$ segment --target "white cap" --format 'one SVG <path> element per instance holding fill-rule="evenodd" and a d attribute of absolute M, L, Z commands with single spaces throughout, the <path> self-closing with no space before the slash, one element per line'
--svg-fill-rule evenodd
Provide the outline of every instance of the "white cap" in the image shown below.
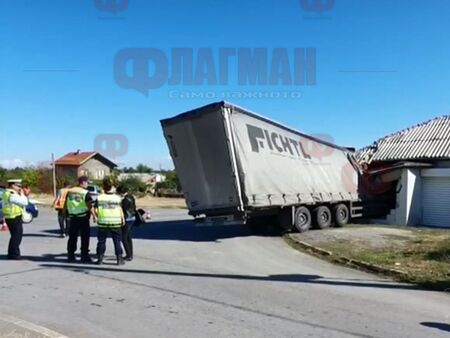
<path fill-rule="evenodd" d="M 20 179 L 11 179 L 6 182 L 9 184 L 21 184 L 22 182 L 22 180 Z"/>

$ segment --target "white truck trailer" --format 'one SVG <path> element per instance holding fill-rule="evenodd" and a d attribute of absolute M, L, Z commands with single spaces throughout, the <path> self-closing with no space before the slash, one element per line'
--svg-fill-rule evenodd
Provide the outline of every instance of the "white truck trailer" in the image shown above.
<path fill-rule="evenodd" d="M 350 150 L 299 132 L 254 113 L 225 102 L 217 102 L 161 121 L 162 128 L 185 196 L 190 215 L 214 223 L 243 222 L 252 222 L 263 217 L 276 217 L 282 227 L 286 229 L 296 229 L 301 232 L 308 230 L 312 224 L 319 228 L 345 225 L 351 218 L 360 216 L 362 207 L 358 205 L 357 187 L 359 170 Z"/>

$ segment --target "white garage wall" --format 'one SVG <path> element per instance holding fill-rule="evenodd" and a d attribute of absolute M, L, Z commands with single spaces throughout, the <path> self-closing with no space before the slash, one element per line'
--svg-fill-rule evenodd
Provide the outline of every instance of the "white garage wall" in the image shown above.
<path fill-rule="evenodd" d="M 388 224 L 399 225 L 407 225 L 411 226 L 420 224 L 422 218 L 421 211 L 421 178 L 420 169 L 402 169 L 401 177 L 397 186 L 396 209 L 392 210 L 390 214 L 387 218 Z"/>
<path fill-rule="evenodd" d="M 387 224 L 408 226 L 423 225 L 450 227 L 450 168 L 441 167 L 439 168 L 417 169 L 402 169 L 401 176 L 397 185 L 396 208 L 386 217 Z M 423 185 L 431 179 L 440 180 L 438 184 L 439 189 L 434 197 L 433 187 L 428 185 L 425 192 Z M 428 202 L 424 204 L 424 197 Z M 433 204 L 428 201 L 437 201 Z"/>

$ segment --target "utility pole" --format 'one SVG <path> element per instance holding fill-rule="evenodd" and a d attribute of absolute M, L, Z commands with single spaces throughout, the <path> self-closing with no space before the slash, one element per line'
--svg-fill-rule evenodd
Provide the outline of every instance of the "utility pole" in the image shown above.
<path fill-rule="evenodd" d="M 51 156 L 52 158 L 52 171 L 53 181 L 52 179 L 53 185 L 53 196 L 56 197 L 56 172 L 55 161 L 54 154 L 53 152 Z"/>

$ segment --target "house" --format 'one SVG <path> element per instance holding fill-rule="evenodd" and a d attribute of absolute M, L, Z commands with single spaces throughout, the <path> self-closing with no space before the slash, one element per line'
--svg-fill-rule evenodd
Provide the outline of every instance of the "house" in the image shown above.
<path fill-rule="evenodd" d="M 56 160 L 55 163 L 56 176 L 60 178 L 65 177 L 70 177 L 75 180 L 81 176 L 87 176 L 91 179 L 100 180 L 111 174 L 113 168 L 117 167 L 117 165 L 104 156 L 97 152 L 83 152 L 79 151 L 69 153 Z"/>
<path fill-rule="evenodd" d="M 379 139 L 370 146 L 357 150 L 355 157 L 365 170 L 365 177 L 360 184 L 363 196 L 376 203 L 383 201 L 385 207 L 385 223 L 403 225 L 424 225 L 450 228 L 450 115 L 438 117 Z"/>

